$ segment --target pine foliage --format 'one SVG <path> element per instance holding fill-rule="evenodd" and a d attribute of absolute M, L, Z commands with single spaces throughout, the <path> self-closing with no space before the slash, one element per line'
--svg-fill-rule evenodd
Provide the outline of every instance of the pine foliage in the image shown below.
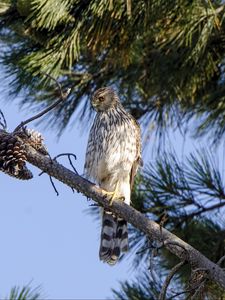
<path fill-rule="evenodd" d="M 49 80 L 43 75 L 44 71 L 60 79 L 65 87 L 71 86 L 73 90 L 67 102 L 56 110 L 51 125 L 57 120 L 58 127 L 64 128 L 81 101 L 84 103 L 83 112 L 87 111 L 86 99 L 98 87 L 105 85 L 114 85 L 119 91 L 125 105 L 135 117 L 146 116 L 147 120 L 153 122 L 161 129 L 169 125 L 175 126 L 191 119 L 197 119 L 195 130 L 196 135 L 207 134 L 209 128 L 214 131 L 213 140 L 218 141 L 224 133 L 224 46 L 224 18 L 225 8 L 222 1 L 205 0 L 145 1 L 101 0 L 97 2 L 92 0 L 81 1 L 23 0 L 14 1 L 3 0 L 0 7 L 1 19 L 0 39 L 5 46 L 1 59 L 7 67 L 7 73 L 15 75 L 11 84 L 11 93 L 15 96 L 22 88 L 27 94 L 26 101 L 42 103 L 55 99 L 55 93 L 49 86 Z"/>
<path fill-rule="evenodd" d="M 223 218 L 222 216 L 225 204 L 225 182 L 224 182 L 221 169 L 211 154 L 204 150 L 191 154 L 182 162 L 178 159 L 176 155 L 171 153 L 163 153 L 157 157 L 156 161 L 148 164 L 142 176 L 135 185 L 133 205 L 139 210 L 150 218 L 160 222 L 164 219 L 164 225 L 170 230 L 175 230 L 177 235 L 189 242 L 203 253 L 214 261 L 219 260 L 219 257 L 224 256 L 223 225 Z M 138 245 L 138 239 L 143 242 L 143 236 L 134 230 L 134 245 Z M 199 232 L 196 240 L 193 240 L 191 232 Z M 218 241 L 218 252 L 215 247 L 214 239 Z M 206 238 L 206 242 L 198 240 L 202 238 Z M 205 228 L 203 235 L 199 233 Z M 211 252 L 212 247 L 216 252 Z M 215 222 L 219 219 L 221 223 Z M 204 249 L 200 249 L 202 244 Z M 141 245 L 145 248 L 145 244 Z"/>
<path fill-rule="evenodd" d="M 34 288 L 32 288 L 28 285 L 21 287 L 16 286 L 11 289 L 10 293 L 5 300 L 36 300 L 43 299 L 43 297 L 41 294 L 41 292 L 40 287 Z"/>
<path fill-rule="evenodd" d="M 130 300 L 145 300 L 156 299 L 157 297 L 157 287 L 155 287 L 154 283 L 149 280 L 149 274 L 145 273 L 147 274 L 143 274 L 143 276 L 138 278 L 138 284 L 134 283 L 130 283 L 127 281 L 123 283 L 121 283 L 121 287 L 120 291 L 113 290 L 113 294 L 115 299 L 119 299 L 121 300 L 125 299 Z"/>
<path fill-rule="evenodd" d="M 216 161 L 214 155 L 203 149 L 202 149 L 189 155 L 182 161 L 173 153 L 164 152 L 157 157 L 156 161 L 149 163 L 144 172 L 137 180 L 133 194 L 133 205 L 151 219 L 155 220 L 160 224 L 197 249 L 212 261 L 217 262 L 225 255 L 224 228 L 224 220 L 223 215 L 225 203 L 224 198 L 224 192 L 225 184 L 223 178 L 223 171 L 220 164 Z M 154 285 L 154 279 L 151 275 L 152 271 L 159 275 L 157 278 L 161 278 L 167 274 L 179 260 L 153 241 L 145 239 L 143 234 L 132 228 L 131 233 L 130 244 L 131 250 L 134 254 L 133 265 L 135 269 L 141 266 L 150 268 L 149 277 L 150 282 Z M 219 288 L 213 283 L 207 282 L 204 288 L 204 297 L 198 299 L 215 299 L 224 297 L 224 291 Z M 176 284 L 181 292 L 189 289 L 190 267 L 186 267 L 184 271 L 178 273 Z M 159 286 L 158 290 L 159 292 L 163 282 L 158 281 Z M 181 299 L 185 299 L 184 295 Z"/>

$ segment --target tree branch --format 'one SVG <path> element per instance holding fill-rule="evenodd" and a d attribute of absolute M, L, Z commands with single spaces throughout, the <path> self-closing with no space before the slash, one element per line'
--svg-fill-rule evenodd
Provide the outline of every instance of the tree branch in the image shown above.
<path fill-rule="evenodd" d="M 135 227 L 143 232 L 152 239 L 159 242 L 164 242 L 164 246 L 172 253 L 182 260 L 185 260 L 192 265 L 194 265 L 198 268 L 203 268 L 208 270 L 208 278 L 219 284 L 219 285 L 225 289 L 225 272 L 216 264 L 211 261 L 194 248 L 167 230 L 163 228 L 155 222 L 149 219 L 133 208 L 121 201 L 114 201 L 112 205 L 110 206 L 103 190 L 98 187 L 94 184 L 68 169 L 57 162 L 51 159 L 47 156 L 42 155 L 29 145 L 25 143 L 27 154 L 27 161 L 40 169 L 49 175 L 57 179 L 68 186 L 80 192 L 87 197 L 92 199 L 100 205 L 123 218 Z"/>
<path fill-rule="evenodd" d="M 163 285 L 159 296 L 159 300 L 164 300 L 166 299 L 166 295 L 167 289 L 173 277 L 180 269 L 186 262 L 186 261 L 182 260 L 184 261 L 179 262 L 178 264 L 174 266 L 166 278 L 166 279 Z"/>
<path fill-rule="evenodd" d="M 225 201 L 219 201 L 221 202 L 212 205 L 208 207 L 203 207 L 200 209 L 191 213 L 187 216 L 189 219 L 199 215 L 203 213 L 207 212 L 211 210 L 213 210 L 217 208 L 223 207 L 225 205 Z"/>
<path fill-rule="evenodd" d="M 57 106 L 58 106 L 58 104 L 64 101 L 65 101 L 69 94 L 71 90 L 70 88 L 65 92 L 63 92 L 61 85 L 56 79 L 49 74 L 45 73 L 42 73 L 46 76 L 53 80 L 56 84 L 59 92 L 60 98 L 52 104 L 50 105 L 42 111 L 34 116 L 26 120 L 21 122 L 15 129 L 14 132 L 18 131 L 27 124 L 41 117 Z"/>

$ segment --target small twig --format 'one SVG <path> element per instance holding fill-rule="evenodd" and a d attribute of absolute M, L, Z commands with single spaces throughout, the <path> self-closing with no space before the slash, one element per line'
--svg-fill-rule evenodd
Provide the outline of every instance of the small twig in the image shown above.
<path fill-rule="evenodd" d="M 5 129 L 4 126 L 4 125 L 0 120 L 0 126 L 4 129 Z"/>
<path fill-rule="evenodd" d="M 151 248 L 151 246 L 149 246 L 142 248 L 143 249 L 136 251 L 138 252 L 134 253 L 138 255 L 141 254 L 147 250 L 150 250 Z"/>
<path fill-rule="evenodd" d="M 178 299 L 175 297 L 188 293 L 190 293 L 194 290 L 192 289 L 187 289 L 181 292 L 179 292 L 175 294 L 166 300 L 170 300 L 175 298 Z"/>
<path fill-rule="evenodd" d="M 64 98 L 63 94 L 62 87 L 58 80 L 53 77 L 49 74 L 44 72 L 39 72 L 49 78 L 55 82 L 58 88 L 58 90 L 60 93 L 60 98 L 63 99 Z"/>
<path fill-rule="evenodd" d="M 52 159 L 56 161 L 58 160 L 56 159 L 63 156 L 67 156 L 69 160 L 69 162 L 72 168 L 77 175 L 78 173 L 72 162 L 71 157 L 72 157 L 76 160 L 77 158 L 75 154 L 71 153 L 62 153 L 60 154 L 59 154 Z M 74 188 L 71 187 L 72 192 L 74 193 Z M 39 176 L 43 174 L 43 172 L 39 174 Z M 77 191 L 78 193 L 80 192 L 78 191 Z"/>
<path fill-rule="evenodd" d="M 59 196 L 59 192 L 57 190 L 52 178 L 52 176 L 49 176 L 50 181 L 52 185 L 57 196 Z"/>
<path fill-rule="evenodd" d="M 206 281 L 206 279 L 204 279 L 202 283 L 201 281 L 201 283 L 197 288 L 194 293 L 191 297 L 190 299 L 192 300 L 197 299 L 199 299 L 195 297 L 199 296 L 198 293 L 199 295 L 199 291 L 200 293 L 202 288 L 203 288 Z"/>
<path fill-rule="evenodd" d="M 195 290 L 194 294 L 190 297 L 190 296 L 189 294 L 190 299 L 192 300 L 197 299 L 199 299 L 195 297 L 199 296 L 200 291 L 201 293 L 202 288 L 204 288 L 204 286 L 207 280 L 207 278 L 206 278 L 204 279 L 203 280 L 199 285 L 197 288 L 193 288 L 192 291 L 193 291 Z"/>
<path fill-rule="evenodd" d="M 68 154 L 68 158 L 71 166 L 76 174 L 78 174 L 78 173 L 76 169 L 73 165 L 71 158 L 71 156 L 75 158 L 76 161 L 76 156 L 73 154 Z"/>
<path fill-rule="evenodd" d="M 76 174 L 78 174 L 78 173 L 73 164 L 71 159 L 71 155 L 76 161 L 77 158 L 75 154 L 71 153 L 62 153 L 56 156 L 51 160 L 53 160 L 57 161 L 57 158 L 64 156 L 68 156 L 69 161 L 71 166 Z M 40 176 L 44 174 L 46 172 L 42 171 L 38 176 Z M 71 188 L 73 193 L 74 193 L 74 189 L 72 188 Z"/>
<path fill-rule="evenodd" d="M 51 110 L 55 107 L 61 102 L 65 99 L 60 99 L 56 101 L 56 102 L 49 106 L 41 112 L 34 116 L 26 120 L 21 122 L 15 129 L 14 132 L 16 132 L 20 130 L 23 126 L 39 118 Z"/>
<path fill-rule="evenodd" d="M 57 190 L 52 178 L 53 177 L 47 174 L 48 175 L 53 188 L 57 196 L 59 196 L 59 194 L 58 190 Z M 37 175 L 40 176 L 44 174 L 45 173 L 43 170 L 42 172 Z M 73 189 L 72 187 L 71 189 Z"/>
<path fill-rule="evenodd" d="M 2 117 L 3 121 L 3 122 L 0 121 L 0 125 L 1 125 L 4 130 L 6 130 L 7 126 L 7 123 L 3 112 L 2 111 L 1 109 L 0 111 L 0 120 L 1 120 Z"/>
<path fill-rule="evenodd" d="M 58 155 L 53 158 L 53 160 L 56 160 L 57 162 L 57 158 L 64 156 L 67 156 L 71 166 L 75 173 L 78 174 L 78 173 L 72 162 L 71 157 L 71 156 L 76 160 L 77 158 L 75 154 L 71 153 L 62 153 Z"/>
<path fill-rule="evenodd" d="M 156 286 L 157 286 L 158 280 L 156 278 L 154 271 L 154 266 L 153 259 L 155 255 L 154 256 L 154 251 L 151 251 L 150 258 L 150 265 L 149 267 L 150 273 L 152 277 L 152 279 Z M 154 248 L 153 250 L 155 250 Z"/>
<path fill-rule="evenodd" d="M 56 155 L 53 159 L 53 160 L 57 160 L 57 158 L 64 156 L 69 156 L 69 155 L 73 156 L 75 160 L 77 159 L 76 155 L 72 153 L 63 153 Z"/>
<path fill-rule="evenodd" d="M 138 252 L 134 253 L 138 255 L 146 251 L 147 250 L 157 251 L 163 247 L 164 246 L 163 242 L 160 246 L 156 245 L 153 245 L 152 240 L 151 242 L 149 238 L 148 242 L 150 245 L 143 248 L 137 251 Z"/>
<path fill-rule="evenodd" d="M 94 207 L 100 207 L 100 205 L 96 203 L 91 203 L 93 204 L 89 204 L 89 206 Z"/>
<path fill-rule="evenodd" d="M 220 266 L 223 262 L 225 259 L 225 255 L 223 256 L 218 260 L 217 265 L 219 265 Z"/>
<path fill-rule="evenodd" d="M 164 225 L 168 219 L 168 215 L 166 211 L 164 211 L 161 219 L 159 224 L 160 226 L 160 230 L 162 234 L 162 229 L 164 226 Z"/>
<path fill-rule="evenodd" d="M 164 225 L 168 219 L 168 214 L 166 210 L 164 210 L 162 214 L 162 217 L 159 223 L 160 226 L 163 227 L 164 227 Z"/>
<path fill-rule="evenodd" d="M 54 108 L 60 103 L 65 100 L 68 96 L 71 90 L 70 88 L 64 93 L 63 93 L 61 85 L 57 80 L 50 75 L 46 73 L 42 73 L 46 76 L 53 80 L 56 84 L 59 90 L 60 95 L 60 99 L 56 101 L 56 102 L 49 106 L 41 112 L 34 116 L 26 120 L 21 122 L 15 129 L 14 132 L 18 131 L 25 125 L 41 117 L 48 112 Z"/>
<path fill-rule="evenodd" d="M 163 285 L 158 299 L 161 300 L 165 300 L 167 289 L 173 277 L 178 271 L 186 262 L 185 260 L 184 260 L 180 262 L 176 265 L 175 265 L 167 276 L 165 281 Z"/>

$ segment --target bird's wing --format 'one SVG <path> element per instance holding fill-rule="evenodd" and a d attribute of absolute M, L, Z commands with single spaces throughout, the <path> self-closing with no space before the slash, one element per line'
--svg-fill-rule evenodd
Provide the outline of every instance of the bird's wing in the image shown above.
<path fill-rule="evenodd" d="M 87 179 L 91 179 L 92 176 L 91 175 L 93 167 L 94 159 L 93 155 L 95 154 L 95 142 L 93 136 L 94 132 L 93 127 L 93 125 L 90 131 L 87 145 L 85 158 L 84 171 L 84 175 Z"/>
<path fill-rule="evenodd" d="M 134 182 L 134 179 L 137 172 L 139 166 L 143 166 L 143 162 L 141 156 L 141 135 L 140 126 L 138 122 L 133 118 L 132 118 L 134 126 L 135 126 L 136 136 L 136 157 L 135 161 L 134 161 L 131 169 L 130 178 L 130 186 L 131 190 L 132 190 Z"/>

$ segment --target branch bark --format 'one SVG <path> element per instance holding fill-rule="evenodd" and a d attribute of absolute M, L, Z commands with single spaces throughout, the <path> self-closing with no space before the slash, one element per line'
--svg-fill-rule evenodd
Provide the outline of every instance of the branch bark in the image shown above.
<path fill-rule="evenodd" d="M 167 230 L 163 228 L 155 222 L 149 219 L 133 208 L 120 201 L 114 201 L 110 207 L 109 202 L 105 196 L 104 191 L 94 184 L 68 169 L 62 165 L 46 156 L 42 155 L 29 145 L 26 145 L 27 155 L 27 160 L 32 164 L 51 176 L 57 179 L 63 183 L 87 196 L 105 208 L 113 212 L 123 218 L 152 239 L 161 243 L 163 242 L 165 247 L 172 253 L 181 259 L 186 261 L 197 268 L 203 268 L 208 270 L 208 278 L 219 284 L 219 285 L 225 289 L 225 272 L 216 264 L 211 261 L 197 250 Z"/>

